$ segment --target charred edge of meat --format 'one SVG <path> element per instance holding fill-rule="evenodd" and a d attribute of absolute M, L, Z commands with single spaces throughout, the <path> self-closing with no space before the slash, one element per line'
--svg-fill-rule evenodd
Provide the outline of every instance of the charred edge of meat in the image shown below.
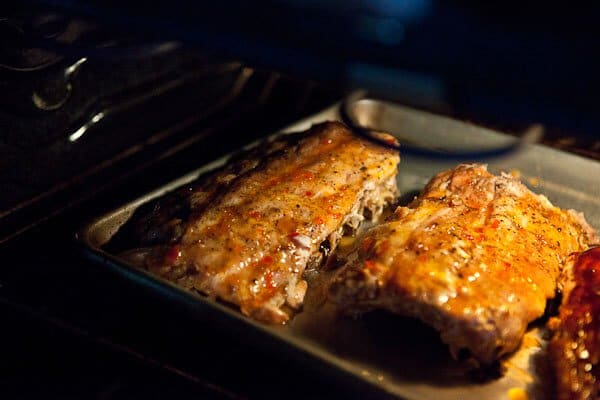
<path fill-rule="evenodd" d="M 209 204 L 222 193 L 224 188 L 233 185 L 235 181 L 249 172 L 257 170 L 271 159 L 288 150 L 290 144 L 299 142 L 303 138 L 307 136 L 308 132 L 300 132 L 262 142 L 259 146 L 237 152 L 231 155 L 226 165 L 204 173 L 190 183 L 165 194 L 160 197 L 138 207 L 133 214 L 104 247 L 105 250 L 114 253 L 120 253 L 132 248 L 140 248 L 173 243 L 178 241 L 185 230 L 185 225 L 183 221 L 187 221 L 193 208 L 195 213 L 204 211 L 204 206 Z M 210 194 L 199 204 L 192 204 L 193 194 L 200 191 L 206 191 Z M 237 176 L 232 180 L 219 183 L 218 178 L 227 174 L 231 174 Z"/>
<path fill-rule="evenodd" d="M 177 193 L 170 193 L 156 201 L 140 206 L 126 223 L 122 225 L 118 231 L 104 247 L 105 250 L 115 253 L 119 253 L 135 247 L 148 247 L 156 245 L 171 243 L 179 239 L 183 232 L 182 220 L 186 220 L 190 212 L 190 208 L 188 202 Z"/>
<path fill-rule="evenodd" d="M 148 247 L 173 243 L 179 240 L 185 229 L 185 222 L 189 218 L 192 207 L 192 194 L 202 190 L 206 190 L 207 182 L 212 182 L 214 178 L 225 171 L 224 167 L 202 174 L 192 182 L 184 186 L 169 192 L 147 203 L 140 205 L 130 217 L 104 246 L 105 250 L 115 253 L 120 253 L 133 248 Z M 216 192 L 224 185 L 216 185 L 209 190 Z"/>

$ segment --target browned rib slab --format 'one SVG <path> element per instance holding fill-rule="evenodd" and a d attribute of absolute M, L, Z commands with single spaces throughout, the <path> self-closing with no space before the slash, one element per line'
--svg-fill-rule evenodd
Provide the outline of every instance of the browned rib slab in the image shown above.
<path fill-rule="evenodd" d="M 319 264 L 323 254 L 334 249 L 346 225 L 355 229 L 363 219 L 363 213 L 368 210 L 369 218 L 377 219 L 385 205 L 396 197 L 396 175 L 399 158 L 395 152 L 359 138 L 340 123 L 324 123 L 299 136 L 273 142 L 234 162 L 218 173 L 155 204 L 148 213 L 135 217 L 114 240 L 131 243 L 130 247 L 151 247 L 140 251 L 129 252 L 129 257 L 153 273 L 176 283 L 239 306 L 244 314 L 266 322 L 281 323 L 288 319 L 290 309 L 298 309 L 302 304 L 307 285 L 302 275 L 307 266 Z"/>
<path fill-rule="evenodd" d="M 380 308 L 419 318 L 436 328 L 455 356 L 461 349 L 466 349 L 480 362 L 489 363 L 516 349 L 528 324 L 543 314 L 547 299 L 554 296 L 559 276 L 568 262 L 570 254 L 585 249 L 593 233 L 580 214 L 555 207 L 543 196 L 534 194 L 516 179 L 508 175 L 494 176 L 482 165 L 460 165 L 433 178 L 420 196 L 407 207 L 399 207 L 390 221 L 372 229 L 362 238 L 356 255 L 340 273 L 331 289 L 332 299 L 352 312 Z"/>
<path fill-rule="evenodd" d="M 558 400 L 571 400 L 596 399 L 600 398 L 600 248 L 596 247 L 579 255 L 573 269 L 573 288 L 566 294 L 557 320 L 552 321 L 553 328 L 555 333 L 548 347 L 555 371 L 557 385 L 556 392 Z"/>

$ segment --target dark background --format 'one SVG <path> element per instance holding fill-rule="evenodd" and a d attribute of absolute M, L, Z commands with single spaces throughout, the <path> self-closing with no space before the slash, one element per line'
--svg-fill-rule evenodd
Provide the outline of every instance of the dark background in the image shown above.
<path fill-rule="evenodd" d="M 177 0 L 150 5 L 145 2 L 83 1 L 40 0 L 34 3 L 49 4 L 122 30 L 144 33 L 149 40 L 178 40 L 202 50 L 247 62 L 252 65 L 274 69 L 348 89 L 357 87 L 368 88 L 379 95 L 427 107 L 436 107 L 468 117 L 472 115 L 500 121 L 540 122 L 580 134 L 595 134 L 594 99 L 599 88 L 597 43 L 600 31 L 597 22 L 599 6 L 582 7 L 568 6 L 561 3 L 504 1 L 496 2 L 415 0 L 381 1 L 352 0 L 343 2 L 333 1 L 263 0 L 250 2 L 231 0 L 204 2 Z"/>

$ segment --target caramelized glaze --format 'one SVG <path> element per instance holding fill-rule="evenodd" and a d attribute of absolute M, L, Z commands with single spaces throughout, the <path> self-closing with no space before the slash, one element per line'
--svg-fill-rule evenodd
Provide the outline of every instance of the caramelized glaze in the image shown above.
<path fill-rule="evenodd" d="M 316 265 L 336 246 L 345 228 L 356 229 L 365 218 L 377 219 L 385 205 L 394 200 L 397 192 L 395 177 L 399 160 L 398 153 L 358 137 L 342 124 L 332 122 L 317 125 L 305 133 L 266 144 L 264 152 L 258 151 L 234 161 L 219 172 L 175 193 L 153 206 L 149 215 L 136 217 L 124 227 L 122 237 L 133 237 L 130 241 L 150 248 L 140 265 L 153 273 L 183 286 L 238 306 L 244 314 L 265 322 L 284 323 L 292 311 L 302 306 L 307 284 L 302 275 L 307 266 Z"/>
<path fill-rule="evenodd" d="M 331 290 L 333 300 L 349 310 L 358 312 L 378 308 L 419 318 L 436 328 L 456 356 L 463 348 L 482 363 L 489 364 L 518 347 L 528 324 L 544 313 L 547 299 L 554 297 L 560 277 L 572 253 L 584 250 L 594 234 L 580 214 L 555 207 L 543 196 L 534 194 L 516 179 L 509 175 L 494 176 L 487 171 L 485 165 L 465 164 L 439 174 L 431 180 L 421 195 L 407 207 L 399 207 L 391 219 L 367 232 L 360 242 L 356 254 L 341 272 Z"/>
<path fill-rule="evenodd" d="M 549 345 L 549 350 L 555 369 L 557 384 L 556 392 L 558 400 L 577 399 L 600 399 L 600 247 L 595 247 L 580 254 L 574 264 L 571 284 L 572 288 L 565 296 L 557 320 L 551 321 L 555 334 Z"/>

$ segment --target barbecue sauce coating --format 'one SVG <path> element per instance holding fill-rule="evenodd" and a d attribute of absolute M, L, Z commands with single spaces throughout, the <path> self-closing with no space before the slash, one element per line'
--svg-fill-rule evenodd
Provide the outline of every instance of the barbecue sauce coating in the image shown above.
<path fill-rule="evenodd" d="M 399 207 L 391 218 L 370 230 L 360 239 L 358 251 L 341 270 L 330 291 L 332 300 L 352 313 L 380 309 L 418 318 L 437 329 L 455 356 L 465 349 L 482 364 L 489 364 L 518 348 L 528 324 L 544 313 L 547 299 L 554 297 L 564 270 L 570 268 L 571 254 L 585 250 L 594 234 L 580 214 L 555 207 L 543 196 L 534 194 L 515 178 L 506 174 L 496 176 L 489 173 L 483 164 L 463 164 L 439 174 L 430 181 L 420 196 L 406 207 Z"/>
<path fill-rule="evenodd" d="M 139 266 L 186 289 L 190 289 L 239 307 L 242 313 L 260 321 L 271 323 L 284 323 L 294 311 L 301 308 L 308 285 L 302 275 L 307 267 L 317 267 L 327 251 L 333 251 L 346 227 L 354 229 L 367 217 L 376 220 L 385 206 L 397 197 L 396 178 L 399 153 L 355 136 L 344 124 L 329 122 L 313 126 L 309 131 L 264 144 L 252 153 L 233 161 L 219 172 L 159 202 L 148 215 L 141 215 L 131 220 L 123 229 L 122 238 L 133 238 L 129 242 L 146 249 L 142 253 L 134 251 Z"/>
<path fill-rule="evenodd" d="M 556 392 L 558 400 L 577 399 L 600 399 L 600 247 L 595 247 L 579 255 L 573 269 L 574 286 L 564 301 L 557 320 L 552 321 L 554 325 L 555 334 L 549 345 L 550 356 L 554 365 L 557 382 Z"/>

